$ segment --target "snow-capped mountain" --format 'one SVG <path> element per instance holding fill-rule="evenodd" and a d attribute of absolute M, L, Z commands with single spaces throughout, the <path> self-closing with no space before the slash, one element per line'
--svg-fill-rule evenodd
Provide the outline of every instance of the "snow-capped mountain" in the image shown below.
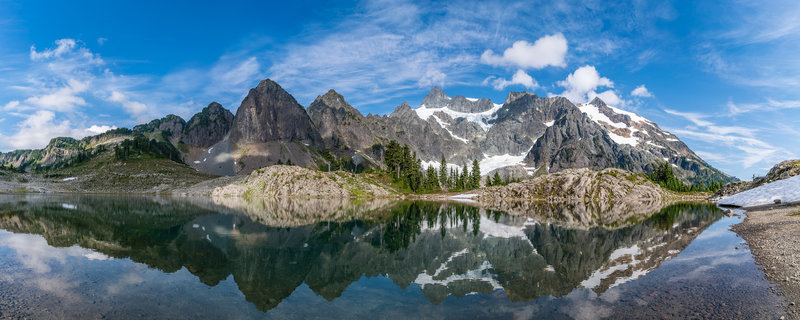
<path fill-rule="evenodd" d="M 562 97 L 543 97 L 527 92 L 511 92 L 501 105 L 484 98 L 451 97 L 435 86 L 415 109 L 404 102 L 387 116 L 364 115 L 348 103 L 343 96 L 332 90 L 319 97 L 306 109 L 278 84 L 268 79 L 249 91 L 233 118 L 230 112 L 217 104 L 192 118 L 191 125 L 174 115 L 134 128 L 134 132 L 150 138 L 169 137 L 163 139 L 176 146 L 185 162 L 201 171 L 218 174 L 242 174 L 264 166 L 290 161 L 298 165 L 315 168 L 326 162 L 322 150 L 329 150 L 338 157 L 348 157 L 376 165 L 380 163 L 382 147 L 392 140 L 408 145 L 426 165 L 438 166 L 443 155 L 449 164 L 460 167 L 479 160 L 484 176 L 498 170 L 504 176 L 519 178 L 571 168 L 601 169 L 615 167 L 637 172 L 648 172 L 666 160 L 675 167 L 676 175 L 688 181 L 699 182 L 714 180 L 724 182 L 736 180 L 707 164 L 674 135 L 661 129 L 653 122 L 636 114 L 606 105 L 600 98 L 579 106 Z M 45 157 L 43 151 L 30 150 L 0 154 L 0 162 L 22 167 L 26 162 L 49 166 L 72 159 L 69 152 L 49 152 L 53 157 Z M 55 160 L 42 162 L 39 158 Z M 201 130 L 194 133 L 185 130 Z"/>

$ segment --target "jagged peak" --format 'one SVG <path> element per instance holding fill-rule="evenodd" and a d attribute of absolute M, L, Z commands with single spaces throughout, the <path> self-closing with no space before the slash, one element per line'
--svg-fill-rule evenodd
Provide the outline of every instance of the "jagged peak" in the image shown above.
<path fill-rule="evenodd" d="M 408 112 L 413 112 L 412 108 L 410 107 L 406 101 L 403 101 L 402 104 L 397 107 L 396 108 L 389 116 L 395 116 Z"/>
<path fill-rule="evenodd" d="M 596 97 L 590 101 L 589 104 L 591 104 L 597 107 L 605 107 L 607 106 L 605 102 L 599 97 Z"/>
<path fill-rule="evenodd" d="M 204 111 L 207 109 L 214 109 L 223 108 L 223 106 L 219 103 L 215 101 L 212 101 L 207 107 L 203 109 Z"/>
<path fill-rule="evenodd" d="M 526 96 L 531 96 L 534 98 L 538 98 L 537 94 L 526 91 L 520 92 L 511 91 L 507 97 L 506 101 L 504 102 L 507 104 Z"/>
<path fill-rule="evenodd" d="M 430 91 L 424 98 L 421 104 L 428 106 L 436 106 L 445 103 L 451 99 L 450 97 L 446 95 L 442 89 L 438 86 L 434 86 Z"/>

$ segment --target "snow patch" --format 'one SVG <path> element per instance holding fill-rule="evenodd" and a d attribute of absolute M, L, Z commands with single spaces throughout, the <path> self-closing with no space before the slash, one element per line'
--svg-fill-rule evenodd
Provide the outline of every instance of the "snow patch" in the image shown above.
<path fill-rule="evenodd" d="M 555 120 L 553 120 L 551 121 L 545 122 L 544 124 L 548 127 L 550 127 L 554 125 Z"/>
<path fill-rule="evenodd" d="M 599 108 L 592 104 L 584 104 L 577 107 L 592 120 L 600 125 L 605 124 L 616 128 L 625 129 L 629 129 L 631 132 L 631 138 L 626 138 L 616 134 L 608 130 L 606 130 L 612 140 L 618 144 L 627 144 L 635 147 L 639 143 L 639 138 L 635 137 L 634 134 L 638 129 L 631 127 L 624 123 L 620 122 L 614 122 L 599 110 Z M 638 115 L 609 106 L 614 112 L 629 115 L 633 122 L 650 122 L 650 121 Z"/>
<path fill-rule="evenodd" d="M 64 182 L 77 180 L 77 177 L 67 177 L 69 178 L 65 178 L 60 181 Z"/>
<path fill-rule="evenodd" d="M 717 204 L 733 205 L 743 207 L 774 204 L 775 200 L 779 199 L 783 202 L 796 202 L 800 201 L 800 176 L 795 176 L 790 178 L 773 182 L 768 184 L 733 195 L 720 199 Z"/>
<path fill-rule="evenodd" d="M 488 121 L 494 119 L 497 113 L 503 105 L 494 104 L 494 107 L 486 111 L 477 113 L 468 113 L 455 111 L 445 107 L 441 108 L 429 108 L 423 104 L 418 109 L 413 109 L 420 118 L 426 121 L 437 112 L 442 112 L 448 115 L 453 119 L 462 118 L 477 124 L 485 131 L 488 131 L 492 125 L 487 123 Z"/>
<path fill-rule="evenodd" d="M 62 208 L 70 210 L 76 210 L 77 208 L 77 206 L 73 204 L 66 203 L 62 203 L 61 206 Z"/>
<path fill-rule="evenodd" d="M 658 145 L 654 143 L 651 141 L 647 141 L 647 144 L 658 148 L 665 149 L 665 147 L 660 145 Z"/>
<path fill-rule="evenodd" d="M 489 156 L 488 154 L 484 154 L 485 159 L 481 160 L 479 163 L 483 176 L 487 175 L 491 171 L 501 168 L 514 165 L 523 164 L 523 162 L 528 153 L 532 150 L 533 146 L 523 153 L 519 155 L 512 155 L 508 154 L 500 155 Z M 534 144 L 537 142 L 534 140 Z M 529 175 L 531 174 L 529 171 Z"/>

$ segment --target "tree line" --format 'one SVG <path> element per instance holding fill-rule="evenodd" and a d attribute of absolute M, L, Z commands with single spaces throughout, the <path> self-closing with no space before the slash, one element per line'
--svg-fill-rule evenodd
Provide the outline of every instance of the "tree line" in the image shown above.
<path fill-rule="evenodd" d="M 165 158 L 179 163 L 183 163 L 179 152 L 171 143 L 159 141 L 153 139 L 149 140 L 142 136 L 138 136 L 133 139 L 127 139 L 114 147 L 114 155 L 117 160 L 124 160 L 137 159 L 146 156 L 157 158 Z"/>
<path fill-rule="evenodd" d="M 467 164 L 462 168 L 449 168 L 445 157 L 443 155 L 438 170 L 431 165 L 424 169 L 421 159 L 417 157 L 416 152 L 410 150 L 409 146 L 405 144 L 401 145 L 392 139 L 386 147 L 383 157 L 383 161 L 387 171 L 391 176 L 394 182 L 413 192 L 420 193 L 438 192 L 443 190 L 452 191 L 463 191 L 475 189 L 480 187 L 481 173 L 478 161 L 474 159 L 471 171 Z"/>
<path fill-rule="evenodd" d="M 668 162 L 664 162 L 654 170 L 647 174 L 648 179 L 668 190 L 679 192 L 715 192 L 721 188 L 722 188 L 723 184 L 717 181 L 712 181 L 708 184 L 686 184 L 675 176 L 671 164 Z"/>

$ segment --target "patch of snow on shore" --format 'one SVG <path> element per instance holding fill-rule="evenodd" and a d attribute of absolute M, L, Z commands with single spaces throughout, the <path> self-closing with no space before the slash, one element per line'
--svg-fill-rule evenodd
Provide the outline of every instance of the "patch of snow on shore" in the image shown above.
<path fill-rule="evenodd" d="M 77 177 L 67 177 L 69 178 L 65 178 L 60 181 L 64 182 L 77 180 Z"/>
<path fill-rule="evenodd" d="M 717 204 L 732 205 L 743 207 L 747 207 L 773 204 L 775 200 L 779 199 L 783 202 L 796 202 L 800 201 L 800 176 L 795 176 L 790 178 L 773 182 L 756 188 L 723 198 Z"/>

